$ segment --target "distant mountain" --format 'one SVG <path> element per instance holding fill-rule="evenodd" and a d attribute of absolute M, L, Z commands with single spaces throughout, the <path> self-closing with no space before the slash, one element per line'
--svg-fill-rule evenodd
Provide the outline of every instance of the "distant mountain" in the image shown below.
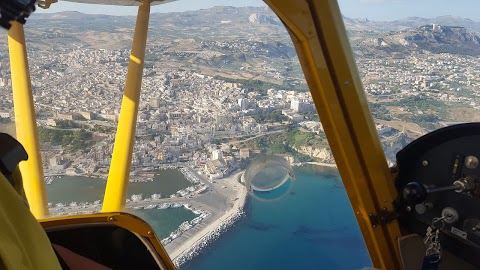
<path fill-rule="evenodd" d="M 249 22 L 251 23 L 260 24 L 264 24 L 281 25 L 280 20 L 279 22 L 278 18 L 273 18 L 273 17 L 261 14 L 254 13 L 249 16 Z"/>
<path fill-rule="evenodd" d="M 282 24 L 278 18 L 269 8 L 263 7 L 240 7 L 219 6 L 211 8 L 194 11 L 165 13 L 151 13 L 151 23 L 174 23 L 178 26 L 185 25 L 189 26 L 198 25 L 209 25 L 224 22 L 247 22 L 261 24 L 267 24 L 281 26 Z M 391 21 L 373 21 L 366 19 L 360 19 L 343 17 L 347 30 L 352 31 L 367 31 L 384 32 L 405 30 L 419 27 L 425 25 L 436 24 L 448 26 L 458 26 L 463 27 L 473 32 L 480 33 L 480 22 L 474 21 L 470 19 L 452 16 L 440 16 L 432 18 L 410 17 L 404 19 Z M 99 15 L 85 14 L 78 12 L 70 11 L 50 14 L 43 13 L 34 13 L 29 20 L 33 21 L 40 20 L 46 20 L 78 22 L 87 22 L 102 23 L 106 22 L 121 23 L 128 21 L 129 23 L 134 22 L 135 16 L 119 16 Z"/>
<path fill-rule="evenodd" d="M 378 50 L 397 53 L 419 50 L 474 55 L 480 55 L 477 33 L 480 33 L 480 22 L 458 17 L 448 16 L 442 16 L 433 18 L 412 17 L 393 21 L 371 21 L 367 19 L 355 19 L 343 17 L 352 45 L 357 51 L 369 53 Z M 293 48 L 287 45 L 288 51 L 272 42 L 264 41 L 276 35 L 269 35 L 278 33 L 280 44 L 286 44 L 290 42 L 281 22 L 270 9 L 263 7 L 233 7 L 223 6 L 194 11 L 167 13 L 152 13 L 150 19 L 151 35 L 157 35 L 164 39 L 188 38 L 200 40 L 221 40 L 228 41 L 228 37 L 232 34 L 243 33 L 246 38 L 258 40 L 256 49 L 270 54 L 291 56 Z M 83 14 L 78 12 L 63 12 L 51 14 L 33 14 L 29 20 L 29 24 L 37 26 L 42 32 L 47 29 L 48 35 L 66 35 L 78 33 L 74 36 L 84 36 L 89 31 L 94 32 L 101 32 L 105 40 L 101 40 L 95 44 L 107 44 L 108 39 L 122 41 L 125 48 L 130 46 L 130 35 L 133 31 L 135 22 L 135 16 L 115 16 Z M 225 51 L 235 50 L 234 46 L 225 44 Z M 260 35 L 251 35 L 252 28 Z M 220 62 L 229 62 L 230 59 L 219 59 Z M 438 29 L 434 30 L 432 25 L 441 25 Z M 83 45 L 84 39 L 74 41 Z M 28 31 L 32 32 L 34 27 L 27 27 Z M 238 55 L 239 60 L 244 58 Z M 45 37 L 38 34 L 39 38 Z"/>
<path fill-rule="evenodd" d="M 193 11 L 162 13 L 151 13 L 150 18 L 150 26 L 157 27 L 164 27 L 164 25 L 170 24 L 176 27 L 193 27 L 206 26 L 210 27 L 217 24 L 237 23 L 251 23 L 277 25 L 281 25 L 280 21 L 271 10 L 263 7 L 240 7 L 218 6 L 212 8 Z M 73 24 L 87 25 L 96 28 L 91 24 L 96 24 L 104 29 L 109 22 L 114 27 L 118 25 L 122 27 L 129 25 L 135 21 L 135 16 L 118 16 L 91 14 L 86 14 L 74 11 L 67 11 L 56 13 L 36 13 L 32 14 L 28 21 L 33 23 L 46 20 L 51 21 L 58 21 L 67 22 Z"/>
<path fill-rule="evenodd" d="M 411 51 L 428 51 L 434 53 L 449 53 L 463 55 L 480 55 L 480 38 L 474 33 L 463 27 L 449 26 L 444 26 L 434 24 L 422 26 L 414 29 L 399 31 L 393 31 L 374 38 L 367 38 L 356 47 L 356 49 L 367 51 L 371 49 L 376 49 L 394 53 L 405 53 Z"/>
<path fill-rule="evenodd" d="M 80 12 L 74 11 L 62 11 L 64 12 L 52 13 L 34 13 L 30 16 L 28 20 L 34 22 L 38 20 L 63 20 L 67 21 L 76 20 L 83 20 L 87 21 L 92 20 L 115 20 L 129 18 L 136 18 L 133 16 L 115 16 L 107 15 L 89 14 L 85 14 Z"/>
<path fill-rule="evenodd" d="M 273 25 L 277 26 L 282 24 L 281 23 L 277 16 L 269 9 L 262 7 L 240 7 L 218 6 L 213 8 L 177 13 L 155 13 L 151 15 L 152 23 L 171 23 L 177 26 L 183 25 L 188 26 L 206 26 L 210 27 L 213 25 L 222 25 L 232 23 L 237 24 L 251 23 L 267 25 Z"/>
<path fill-rule="evenodd" d="M 480 22 L 477 22 L 470 19 L 452 16 L 439 16 L 433 18 L 411 17 L 399 20 L 389 21 L 371 21 L 367 19 L 354 19 L 346 17 L 343 17 L 347 30 L 358 31 L 378 31 L 383 32 L 405 30 L 419 27 L 425 25 L 438 24 L 448 26 L 460 26 L 474 32 L 480 33 Z"/>

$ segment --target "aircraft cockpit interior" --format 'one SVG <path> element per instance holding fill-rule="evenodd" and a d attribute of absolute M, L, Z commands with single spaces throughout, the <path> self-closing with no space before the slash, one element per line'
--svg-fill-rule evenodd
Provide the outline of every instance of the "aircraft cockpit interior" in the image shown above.
<path fill-rule="evenodd" d="M 479 159 L 480 123 L 469 123 L 451 126 L 429 133 L 419 138 L 408 145 L 397 154 L 397 170 L 396 187 L 399 195 L 396 205 L 399 216 L 399 223 L 407 230 L 418 235 L 415 237 L 404 237 L 400 241 L 400 251 L 411 266 L 405 269 L 419 269 L 426 257 L 430 256 L 432 263 L 440 262 L 439 269 L 477 269 L 480 265 L 480 221 L 478 213 L 480 213 L 480 174 Z M 426 255 L 421 254 L 423 248 Z M 420 255 L 412 254 L 416 252 Z"/>

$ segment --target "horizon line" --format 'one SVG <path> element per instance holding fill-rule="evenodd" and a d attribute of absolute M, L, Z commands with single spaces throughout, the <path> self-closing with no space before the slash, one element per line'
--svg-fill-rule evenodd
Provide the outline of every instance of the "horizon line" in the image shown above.
<path fill-rule="evenodd" d="M 349 17 L 342 14 L 342 17 L 354 20 L 364 21 L 379 22 L 391 22 L 403 20 L 412 18 L 429 19 L 433 19 L 441 17 L 448 17 L 466 19 L 470 20 L 474 22 L 480 22 L 474 19 L 466 17 L 455 15 L 451 15 L 447 14 L 428 17 L 428 16 L 424 17 L 418 16 L 410 16 L 397 19 L 387 20 L 382 20 L 372 19 L 360 17 Z M 88 13 L 80 11 L 74 10 L 62 10 L 64 11 L 48 12 L 36 12 L 33 14 L 33 18 L 35 14 L 51 15 L 63 13 L 69 13 L 69 12 L 82 14 L 85 15 L 97 15 L 102 16 L 123 17 L 134 17 L 138 16 L 133 14 L 131 15 L 122 14 L 120 15 L 104 14 L 98 13 Z M 256 8 L 263 9 L 266 7 L 258 6 L 245 6 L 241 7 L 229 6 L 215 6 L 207 8 L 202 8 L 195 10 L 173 11 L 164 12 L 160 11 L 154 11 L 150 14 L 160 14 L 179 13 L 194 12 L 204 10 L 208 10 L 216 8 L 232 8 L 236 9 L 243 8 Z M 131 6 L 132 8 L 135 6 Z"/>

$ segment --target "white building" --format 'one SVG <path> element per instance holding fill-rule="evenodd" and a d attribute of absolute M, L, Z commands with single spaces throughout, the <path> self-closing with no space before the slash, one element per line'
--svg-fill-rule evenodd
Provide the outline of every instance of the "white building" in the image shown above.
<path fill-rule="evenodd" d="M 244 99 L 245 98 L 242 98 L 238 99 L 238 105 L 239 105 L 241 110 L 246 110 L 248 107 L 248 100 Z"/>
<path fill-rule="evenodd" d="M 303 111 L 304 105 L 304 103 L 300 100 L 296 98 L 292 98 L 291 100 L 291 104 L 290 108 L 296 112 L 298 112 Z"/>
<path fill-rule="evenodd" d="M 215 150 L 213 150 L 212 153 L 211 160 L 218 160 L 222 158 L 222 151 L 217 149 Z"/>
<path fill-rule="evenodd" d="M 292 98 L 291 101 L 291 105 L 290 107 L 293 111 L 298 112 L 302 112 L 311 111 L 314 107 L 313 105 L 305 100 L 304 100 L 297 98 Z"/>

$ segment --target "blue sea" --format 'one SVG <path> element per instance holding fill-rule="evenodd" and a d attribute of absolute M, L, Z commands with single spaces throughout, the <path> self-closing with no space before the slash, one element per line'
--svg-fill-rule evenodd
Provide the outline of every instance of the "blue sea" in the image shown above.
<path fill-rule="evenodd" d="M 182 266 L 180 270 L 206 270 L 227 269 L 231 270 L 270 269 L 280 270 L 305 269 L 359 269 L 372 265 L 371 261 L 344 188 L 337 172 L 333 169 L 316 166 L 295 167 L 296 179 L 286 195 L 277 200 L 270 201 L 260 200 L 249 197 L 245 208 L 246 212 L 246 217 L 238 223 L 211 245 L 200 255 Z"/>
<path fill-rule="evenodd" d="M 244 218 L 212 244 L 201 254 L 181 267 L 181 270 L 218 270 L 295 269 L 358 269 L 372 265 L 345 191 L 336 169 L 317 166 L 294 167 L 296 179 L 263 196 L 263 201 L 251 197 L 247 198 Z M 77 177 L 63 177 L 46 186 L 50 202 L 90 201 L 101 199 L 105 185 L 105 180 Z M 194 214 L 182 208 L 159 210 L 137 210 L 135 213 L 149 221 L 160 237 L 166 237 L 183 222 L 195 218 Z M 149 195 L 161 191 L 166 195 L 189 185 L 181 173 L 166 170 L 160 171 L 153 182 L 139 183 L 131 183 L 129 193 Z"/>

